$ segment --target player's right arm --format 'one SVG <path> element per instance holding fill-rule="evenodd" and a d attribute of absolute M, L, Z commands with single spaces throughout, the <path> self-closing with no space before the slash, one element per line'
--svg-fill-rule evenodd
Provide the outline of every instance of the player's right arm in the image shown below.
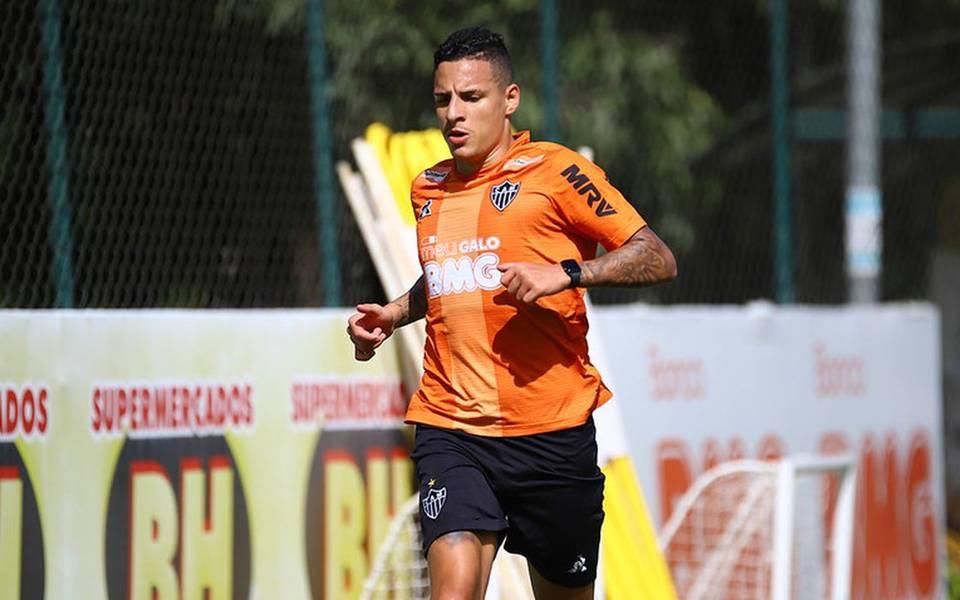
<path fill-rule="evenodd" d="M 347 333 L 355 347 L 355 359 L 361 361 L 367 361 L 375 355 L 375 350 L 392 334 L 395 329 L 423 318 L 426 313 L 426 293 L 422 275 L 405 294 L 383 306 L 373 303 L 356 305 L 357 312 L 348 319 Z"/>

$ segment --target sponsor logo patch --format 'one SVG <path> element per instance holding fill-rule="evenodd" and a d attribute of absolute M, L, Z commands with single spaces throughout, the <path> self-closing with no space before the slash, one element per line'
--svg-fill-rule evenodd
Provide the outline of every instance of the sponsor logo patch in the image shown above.
<path fill-rule="evenodd" d="M 602 196 L 600 192 L 585 174 L 581 173 L 579 168 L 576 164 L 572 164 L 565 169 L 561 173 L 567 180 L 578 194 L 585 197 L 588 207 L 593 208 L 596 216 L 601 217 L 617 214 L 617 211 Z"/>
<path fill-rule="evenodd" d="M 437 183 L 443 182 L 446 179 L 450 172 L 450 169 L 426 169 L 423 174 L 426 179 L 432 182 Z"/>
<path fill-rule="evenodd" d="M 544 155 L 539 155 L 531 157 L 523 156 L 511 160 L 504 164 L 501 170 L 504 171 L 518 171 L 523 169 L 530 165 L 538 163 L 544 159 Z"/>
<path fill-rule="evenodd" d="M 418 216 L 418 220 L 421 220 L 431 215 L 432 213 L 432 199 L 428 199 L 422 207 Z"/>
<path fill-rule="evenodd" d="M 431 298 L 440 296 L 473 292 L 479 289 L 487 291 L 494 291 L 500 288 L 501 274 L 497 268 L 500 258 L 495 252 L 485 252 L 474 258 L 467 256 L 461 256 L 457 259 L 447 258 L 441 262 L 431 261 L 424 263 L 423 268 L 424 276 L 428 294 Z"/>
<path fill-rule="evenodd" d="M 573 574 L 583 573 L 587 571 L 586 562 L 586 558 L 582 555 L 578 555 L 571 568 L 566 572 Z"/>

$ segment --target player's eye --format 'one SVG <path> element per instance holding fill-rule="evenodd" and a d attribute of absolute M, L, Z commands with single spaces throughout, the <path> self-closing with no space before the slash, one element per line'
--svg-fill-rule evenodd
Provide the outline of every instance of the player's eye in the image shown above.
<path fill-rule="evenodd" d="M 450 96 L 447 94 L 434 94 L 434 105 L 437 107 L 443 107 L 449 104 Z"/>

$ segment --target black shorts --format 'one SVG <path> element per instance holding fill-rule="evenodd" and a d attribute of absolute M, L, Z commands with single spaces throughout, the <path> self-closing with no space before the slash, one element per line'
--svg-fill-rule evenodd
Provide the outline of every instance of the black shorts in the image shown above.
<path fill-rule="evenodd" d="M 596 430 L 592 418 L 579 427 L 548 433 L 514 437 L 486 437 L 417 424 L 413 457 L 420 486 L 420 515 L 425 555 L 434 540 L 451 531 L 498 531 L 507 551 L 525 556 L 541 575 L 557 585 L 581 587 L 595 580 L 601 528 L 604 476 L 597 464 Z"/>

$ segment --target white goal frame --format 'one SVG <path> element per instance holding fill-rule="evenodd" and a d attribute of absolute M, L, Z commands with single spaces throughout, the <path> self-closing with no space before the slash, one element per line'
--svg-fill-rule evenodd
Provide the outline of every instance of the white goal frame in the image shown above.
<path fill-rule="evenodd" d="M 795 513 L 794 498 L 798 476 L 835 475 L 839 478 L 830 541 L 830 583 L 828 597 L 832 600 L 846 600 L 850 594 L 856 486 L 856 459 L 851 455 L 829 456 L 797 455 L 776 461 L 740 460 L 722 463 L 701 475 L 678 501 L 672 514 L 658 537 L 660 548 L 665 551 L 698 500 L 711 485 L 722 478 L 740 474 L 755 474 L 761 476 L 756 480 L 774 480 L 775 496 L 773 511 L 771 600 L 791 600 Z M 750 519 L 755 500 L 762 491 L 761 486 L 753 486 L 745 492 L 746 499 L 738 508 L 723 532 L 718 551 L 709 556 L 686 596 L 689 600 L 698 600 L 708 597 L 716 581 L 732 568 L 737 556 L 756 529 L 755 520 Z"/>

